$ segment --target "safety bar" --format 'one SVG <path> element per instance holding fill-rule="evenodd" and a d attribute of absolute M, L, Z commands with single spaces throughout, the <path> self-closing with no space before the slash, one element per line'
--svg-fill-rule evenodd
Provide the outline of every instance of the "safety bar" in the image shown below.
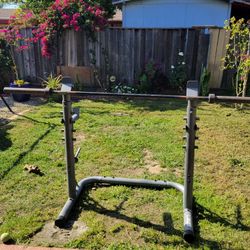
<path fill-rule="evenodd" d="M 46 96 L 54 94 L 61 95 L 69 95 L 75 97 L 84 97 L 88 98 L 95 97 L 102 97 L 109 98 L 107 97 L 116 98 L 130 98 L 163 99 L 191 100 L 202 101 L 206 101 L 212 103 L 230 102 L 231 103 L 250 103 L 250 97 L 223 96 L 218 96 L 214 94 L 210 94 L 207 96 L 194 96 L 176 95 L 172 95 L 150 94 L 138 94 L 118 93 L 100 92 L 96 92 L 74 91 L 66 91 L 54 90 L 46 88 L 42 89 L 34 88 L 13 88 L 7 87 L 3 89 L 5 93 L 12 93 L 29 94 L 41 96 Z"/>

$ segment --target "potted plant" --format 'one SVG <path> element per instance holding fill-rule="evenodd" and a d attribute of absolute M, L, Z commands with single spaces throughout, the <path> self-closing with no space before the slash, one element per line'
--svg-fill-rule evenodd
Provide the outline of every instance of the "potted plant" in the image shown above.
<path fill-rule="evenodd" d="M 53 74 L 50 74 L 47 78 L 47 80 L 43 80 L 43 84 L 42 85 L 47 88 L 49 89 L 56 90 L 60 90 L 63 77 L 61 76 L 63 75 L 53 76 Z M 61 102 L 62 102 L 62 97 L 57 95 L 52 95 L 49 99 L 50 101 Z"/>
<path fill-rule="evenodd" d="M 30 83 L 23 80 L 13 80 L 15 81 L 11 82 L 9 86 L 12 88 L 30 88 L 31 84 Z M 30 98 L 30 94 L 12 94 L 14 100 L 18 102 L 24 102 L 29 100 Z"/>

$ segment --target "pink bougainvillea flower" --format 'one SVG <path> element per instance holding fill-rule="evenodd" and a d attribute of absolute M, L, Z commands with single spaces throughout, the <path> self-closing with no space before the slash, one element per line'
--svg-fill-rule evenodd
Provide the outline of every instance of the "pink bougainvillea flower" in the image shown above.
<path fill-rule="evenodd" d="M 25 19 L 28 19 L 33 18 L 33 13 L 31 12 L 27 12 L 24 16 Z"/>
<path fill-rule="evenodd" d="M 77 31 L 81 30 L 80 29 L 80 27 L 76 25 L 75 27 L 74 25 L 74 30 Z"/>
<path fill-rule="evenodd" d="M 48 42 L 48 38 L 45 36 L 44 35 L 41 39 L 41 43 L 44 44 L 46 44 Z"/>
<path fill-rule="evenodd" d="M 77 19 L 80 17 L 80 13 L 76 13 L 74 14 L 73 14 L 72 18 L 76 20 Z"/>
<path fill-rule="evenodd" d="M 18 51 L 22 51 L 28 49 L 30 47 L 27 45 L 23 45 L 17 48 Z"/>
<path fill-rule="evenodd" d="M 7 33 L 9 31 L 6 29 L 0 29 L 0 33 Z"/>
<path fill-rule="evenodd" d="M 71 26 L 76 26 L 78 23 L 78 21 L 76 20 L 71 20 L 70 23 Z"/>
<path fill-rule="evenodd" d="M 63 19 L 65 20 L 70 19 L 70 15 L 67 14 L 63 14 L 62 16 L 62 20 Z"/>
<path fill-rule="evenodd" d="M 98 16 L 102 14 L 102 11 L 98 8 L 97 10 L 96 8 L 95 15 Z"/>
<path fill-rule="evenodd" d="M 40 27 L 41 30 L 45 30 L 48 26 L 48 23 L 41 23 L 39 27 Z"/>
<path fill-rule="evenodd" d="M 43 44 L 41 50 L 42 56 L 46 57 L 47 58 L 51 58 L 51 55 L 48 44 L 46 43 L 47 44 Z"/>
<path fill-rule="evenodd" d="M 93 37 L 93 32 L 103 29 L 107 25 L 107 20 L 105 17 L 105 12 L 99 5 L 95 4 L 95 1 L 75 0 L 55 0 L 47 9 L 42 11 L 37 19 L 33 12 L 24 10 L 10 18 L 10 26 L 6 29 L 2 29 L 0 32 L 4 34 L 6 40 L 13 45 L 19 46 L 19 51 L 25 49 L 33 43 L 41 41 L 41 51 L 42 55 L 48 58 L 51 57 L 51 48 L 53 41 L 57 34 L 61 35 L 64 30 L 71 28 L 77 32 L 81 30 L 86 29 L 88 35 Z M 28 27 L 32 28 L 32 37 L 24 37 L 20 31 L 24 27 Z M 38 22 L 38 26 L 34 27 L 34 23 L 36 26 Z"/>

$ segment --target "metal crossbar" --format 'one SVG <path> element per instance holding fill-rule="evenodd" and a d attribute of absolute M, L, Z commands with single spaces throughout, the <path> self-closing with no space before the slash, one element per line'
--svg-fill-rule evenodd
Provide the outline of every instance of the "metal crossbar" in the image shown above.
<path fill-rule="evenodd" d="M 125 99 L 129 98 L 130 99 L 164 99 L 187 100 L 195 100 L 200 102 L 204 101 L 208 101 L 210 103 L 221 103 L 225 102 L 230 103 L 250 103 L 250 97 L 223 96 L 218 96 L 214 94 L 210 94 L 207 96 L 194 96 L 172 95 L 148 94 L 139 94 L 117 93 L 96 92 L 74 91 L 63 91 L 48 89 L 31 88 L 27 89 L 23 88 L 11 88 L 7 87 L 3 89 L 5 93 L 9 93 L 28 94 L 39 96 L 48 96 L 52 94 L 63 95 L 69 95 L 72 97 L 80 97 L 84 99 L 110 98 Z"/>
<path fill-rule="evenodd" d="M 250 103 L 250 97 L 217 96 L 213 94 L 203 97 L 198 95 L 198 81 L 189 81 L 187 84 L 187 95 L 185 96 L 176 95 L 136 94 L 121 94 L 113 93 L 93 92 L 71 91 L 72 84 L 63 84 L 61 91 L 53 91 L 49 89 L 32 89 L 10 88 L 6 88 L 3 90 L 7 93 L 21 93 L 46 96 L 52 94 L 62 95 L 63 99 L 63 118 L 65 142 L 65 147 L 68 189 L 68 199 L 65 204 L 58 217 L 55 221 L 55 225 L 59 227 L 63 227 L 67 221 L 70 213 L 83 190 L 87 189 L 89 185 L 96 183 L 107 183 L 111 185 L 123 185 L 139 187 L 164 189 L 162 188 L 174 188 L 183 193 L 184 230 L 183 236 L 187 242 L 191 242 L 194 238 L 193 215 L 193 186 L 194 164 L 195 151 L 196 131 L 198 128 L 196 124 L 196 109 L 199 101 L 218 102 Z M 83 99 L 92 99 L 108 98 L 139 99 L 164 99 L 187 100 L 187 114 L 185 118 L 186 122 L 185 129 L 186 133 L 185 137 L 186 141 L 185 149 L 184 176 L 184 185 L 178 183 L 167 181 L 160 181 L 111 177 L 94 176 L 83 179 L 77 183 L 75 176 L 75 164 L 80 151 L 78 148 L 76 155 L 74 155 L 73 133 L 73 124 L 79 117 L 79 111 L 73 114 L 71 97 L 75 96 L 80 97 Z"/>

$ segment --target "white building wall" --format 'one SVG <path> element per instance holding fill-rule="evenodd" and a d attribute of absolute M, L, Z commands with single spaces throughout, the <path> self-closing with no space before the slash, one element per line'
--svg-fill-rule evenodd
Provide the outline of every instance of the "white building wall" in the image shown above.
<path fill-rule="evenodd" d="M 225 20 L 230 17 L 230 10 L 231 12 L 229 1 L 215 0 L 139 0 L 133 1 L 134 0 L 124 3 L 123 8 L 123 27 L 128 28 L 189 28 L 193 26 L 214 26 L 223 27 Z"/>

